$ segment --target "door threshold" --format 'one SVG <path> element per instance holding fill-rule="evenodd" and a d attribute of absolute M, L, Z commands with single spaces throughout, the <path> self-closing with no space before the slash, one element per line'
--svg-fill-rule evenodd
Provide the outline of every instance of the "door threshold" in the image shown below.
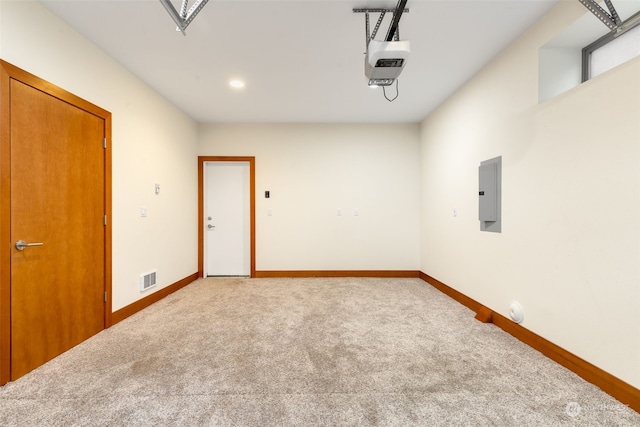
<path fill-rule="evenodd" d="M 210 278 L 249 278 L 252 276 L 248 275 L 208 275 L 205 277 Z"/>

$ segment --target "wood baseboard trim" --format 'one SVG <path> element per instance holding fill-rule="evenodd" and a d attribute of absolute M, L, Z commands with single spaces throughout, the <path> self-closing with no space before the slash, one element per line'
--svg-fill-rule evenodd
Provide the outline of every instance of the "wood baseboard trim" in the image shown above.
<path fill-rule="evenodd" d="M 434 287 L 471 310 L 477 313 L 481 309 L 482 305 L 478 302 L 456 290 L 432 277 L 420 271 L 419 277 Z"/>
<path fill-rule="evenodd" d="M 117 323 L 153 304 L 174 292 L 186 286 L 199 278 L 198 272 L 196 272 L 164 288 L 116 311 L 112 315 L 112 325 Z"/>
<path fill-rule="evenodd" d="M 482 306 L 481 307 L 477 312 L 475 318 L 476 319 L 483 323 L 492 323 L 493 321 L 493 313 L 489 308 Z"/>
<path fill-rule="evenodd" d="M 254 277 L 259 278 L 301 278 L 324 277 L 364 277 L 387 278 L 419 278 L 420 271 L 414 270 L 285 270 L 283 271 L 256 271 Z"/>
<path fill-rule="evenodd" d="M 447 285 L 420 271 L 420 278 L 460 303 L 476 312 L 476 319 L 488 323 L 492 323 L 513 336 L 581 377 L 585 380 L 595 385 L 605 392 L 636 411 L 640 413 L 640 390 L 551 342 L 507 318 L 495 312 Z"/>

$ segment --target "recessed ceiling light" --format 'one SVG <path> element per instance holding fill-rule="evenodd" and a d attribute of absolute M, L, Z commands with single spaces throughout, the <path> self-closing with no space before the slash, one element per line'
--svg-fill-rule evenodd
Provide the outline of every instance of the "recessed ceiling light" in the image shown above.
<path fill-rule="evenodd" d="M 242 88 L 246 85 L 245 84 L 243 81 L 239 80 L 231 80 L 229 83 L 231 87 L 236 88 Z"/>

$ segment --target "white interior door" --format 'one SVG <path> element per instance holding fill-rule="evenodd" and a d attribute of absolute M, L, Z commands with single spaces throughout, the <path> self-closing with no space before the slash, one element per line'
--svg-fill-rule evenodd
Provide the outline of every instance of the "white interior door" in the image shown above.
<path fill-rule="evenodd" d="M 250 172 L 249 162 L 206 162 L 205 167 L 204 185 L 205 199 L 204 219 L 205 249 L 205 276 L 250 276 L 250 186 L 249 182 Z"/>

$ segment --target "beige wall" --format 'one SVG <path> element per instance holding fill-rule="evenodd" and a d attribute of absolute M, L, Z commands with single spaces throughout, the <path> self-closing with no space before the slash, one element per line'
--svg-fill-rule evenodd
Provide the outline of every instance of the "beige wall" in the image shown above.
<path fill-rule="evenodd" d="M 113 215 L 111 219 L 113 226 L 113 309 L 116 310 L 145 296 L 139 292 L 139 275 L 153 269 L 158 269 L 158 289 L 196 272 L 197 268 L 197 166 L 196 159 L 197 127 L 196 123 L 123 68 L 103 52 L 78 34 L 36 2 L 0 2 L 0 58 L 24 69 L 113 113 Z M 139 216 L 140 206 L 147 206 L 149 216 L 144 219 Z M 161 186 L 161 195 L 154 195 L 154 185 L 157 181 Z"/>
<path fill-rule="evenodd" d="M 422 124 L 374 125 L 321 124 L 313 125 L 203 125 L 199 126 L 36 2 L 0 2 L 0 57 L 113 112 L 113 309 L 120 308 L 144 296 L 138 289 L 138 274 L 158 268 L 159 289 L 196 271 L 197 155 L 247 155 L 256 156 L 257 200 L 257 266 L 258 270 L 420 269 L 506 316 L 511 300 L 519 300 L 525 308 L 525 327 L 639 388 L 640 384 L 640 266 L 640 62 L 639 58 L 538 106 L 538 48 L 585 12 L 579 2 L 564 2 L 490 64 Z M 499 234 L 480 232 L 477 217 L 477 167 L 481 161 L 497 156 L 503 156 L 503 231 Z M 140 206 L 148 207 L 148 219 L 139 218 Z M 155 182 L 161 184 L 161 195 L 152 194 Z M 263 197 L 265 190 L 272 191 L 270 200 Z"/>
<path fill-rule="evenodd" d="M 640 57 L 538 106 L 537 101 L 538 49 L 587 10 L 577 2 L 563 2 L 422 123 L 422 177 L 421 270 L 444 282 L 507 317 L 510 301 L 518 300 L 526 310 L 523 326 L 637 387 L 640 387 L 640 219 Z M 502 155 L 502 234 L 480 232 L 478 217 L 478 166 L 481 161 Z M 457 217 L 452 216 L 452 208 L 458 209 Z"/>
<path fill-rule="evenodd" d="M 199 155 L 256 156 L 256 269 L 262 270 L 418 270 L 419 261 L 420 155 L 419 124 L 313 124 L 261 125 L 211 124 L 200 126 Z M 264 190 L 269 190 L 271 197 L 264 199 Z M 342 216 L 337 216 L 338 207 L 342 209 Z M 272 216 L 267 216 L 267 209 L 272 209 Z M 359 215 L 353 216 L 357 207 Z"/>

